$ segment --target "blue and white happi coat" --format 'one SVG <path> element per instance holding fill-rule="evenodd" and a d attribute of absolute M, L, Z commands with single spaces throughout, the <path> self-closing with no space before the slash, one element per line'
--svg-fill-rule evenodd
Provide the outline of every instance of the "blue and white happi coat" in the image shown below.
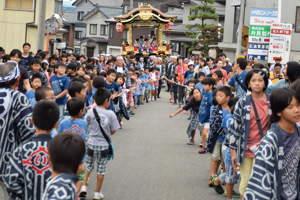
<path fill-rule="evenodd" d="M 26 96 L 22 93 L 18 91 L 12 90 L 9 86 L 4 88 L 0 88 L 0 150 L 0 181 L 3 181 L 4 177 L 6 168 L 12 153 L 14 149 L 22 143 L 28 142 L 34 135 L 35 131 L 34 127 L 31 123 L 32 108 Z"/>

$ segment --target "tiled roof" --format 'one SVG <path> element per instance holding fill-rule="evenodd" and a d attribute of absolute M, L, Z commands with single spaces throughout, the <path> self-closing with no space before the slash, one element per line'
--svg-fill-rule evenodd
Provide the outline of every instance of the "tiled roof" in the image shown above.
<path fill-rule="evenodd" d="M 98 4 L 102 6 L 108 6 L 121 7 L 123 3 L 123 0 L 90 0 L 94 5 L 97 4 Z"/>
<path fill-rule="evenodd" d="M 108 39 L 101 37 L 87 37 L 85 38 L 81 38 L 80 41 L 85 40 L 90 40 L 97 43 L 108 43 Z"/>
<path fill-rule="evenodd" d="M 69 23 L 75 23 L 76 20 L 77 22 L 76 16 L 76 12 L 64 12 L 63 17 L 64 20 Z"/>

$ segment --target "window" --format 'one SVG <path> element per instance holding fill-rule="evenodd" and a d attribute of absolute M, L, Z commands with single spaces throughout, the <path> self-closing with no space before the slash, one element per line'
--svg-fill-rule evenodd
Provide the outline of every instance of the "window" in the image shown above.
<path fill-rule="evenodd" d="M 83 11 L 79 11 L 78 13 L 77 11 L 77 20 L 82 20 L 82 18 L 84 14 L 84 12 Z"/>
<path fill-rule="evenodd" d="M 128 8 L 130 7 L 126 5 L 124 6 L 123 7 L 123 12 L 124 14 L 128 13 Z"/>
<path fill-rule="evenodd" d="M 108 30 L 108 25 L 101 25 L 100 28 L 100 35 L 105 35 L 106 37 Z"/>
<path fill-rule="evenodd" d="M 92 35 L 96 35 L 97 33 L 97 24 L 90 24 L 90 29 L 89 33 Z"/>
<path fill-rule="evenodd" d="M 240 12 L 240 6 L 236 6 L 235 8 L 234 23 L 235 24 L 239 24 Z"/>
<path fill-rule="evenodd" d="M 114 30 L 114 28 L 111 28 L 110 31 L 110 38 L 113 38 Z"/>
<path fill-rule="evenodd" d="M 75 31 L 74 34 L 74 38 L 78 39 L 82 38 L 82 31 Z"/>
<path fill-rule="evenodd" d="M 5 9 L 23 10 L 33 10 L 34 6 L 34 0 L 5 0 Z"/>
<path fill-rule="evenodd" d="M 300 33 L 300 6 L 297 6 L 296 9 L 296 15 L 295 28 L 295 32 Z"/>

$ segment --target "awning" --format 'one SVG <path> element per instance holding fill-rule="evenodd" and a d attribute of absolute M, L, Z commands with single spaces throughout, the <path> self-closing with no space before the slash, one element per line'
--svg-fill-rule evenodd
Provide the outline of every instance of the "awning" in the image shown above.
<path fill-rule="evenodd" d="M 242 5 L 241 4 L 241 0 L 233 0 L 230 6 L 233 7 Z"/>

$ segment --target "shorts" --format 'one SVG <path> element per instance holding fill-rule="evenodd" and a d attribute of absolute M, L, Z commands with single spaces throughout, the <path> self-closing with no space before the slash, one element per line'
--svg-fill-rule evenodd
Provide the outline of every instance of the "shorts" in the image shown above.
<path fill-rule="evenodd" d="M 204 129 L 209 129 L 210 127 L 208 122 L 206 123 L 201 124 L 203 125 Z"/>
<path fill-rule="evenodd" d="M 156 89 L 155 88 L 154 84 L 149 84 L 149 88 L 151 92 L 152 91 Z"/>
<path fill-rule="evenodd" d="M 225 163 L 226 175 L 226 177 L 225 182 L 229 184 L 233 184 L 237 182 L 237 172 L 235 172 L 232 165 L 228 164 Z"/>
<path fill-rule="evenodd" d="M 145 94 L 146 88 L 144 87 L 142 87 L 141 95 L 144 96 Z"/>
<path fill-rule="evenodd" d="M 130 104 L 130 107 L 133 107 L 134 106 L 134 102 L 133 100 Z"/>
<path fill-rule="evenodd" d="M 210 159 L 213 161 L 221 161 L 219 160 L 223 161 L 223 157 L 221 156 L 222 142 L 223 141 L 217 140 L 215 144 L 213 152 L 210 154 Z"/>
<path fill-rule="evenodd" d="M 76 174 L 76 175 L 78 178 L 78 182 L 79 182 L 83 183 L 85 178 L 86 173 L 86 169 L 84 169 L 84 171 L 80 173 Z"/>
<path fill-rule="evenodd" d="M 221 149 L 223 160 L 225 160 L 225 158 L 227 150 L 228 147 L 222 144 L 222 149 Z"/>
<path fill-rule="evenodd" d="M 86 170 L 92 172 L 94 168 L 94 163 L 97 158 L 97 174 L 99 175 L 103 175 L 106 173 L 107 157 L 102 157 L 101 152 L 108 149 L 108 146 L 99 146 L 88 144 L 88 150 L 90 150 L 93 152 L 93 156 L 89 155 L 89 152 L 86 153 L 86 162 L 85 164 Z"/>
<path fill-rule="evenodd" d="M 158 86 L 155 86 L 155 89 L 158 89 Z"/>

